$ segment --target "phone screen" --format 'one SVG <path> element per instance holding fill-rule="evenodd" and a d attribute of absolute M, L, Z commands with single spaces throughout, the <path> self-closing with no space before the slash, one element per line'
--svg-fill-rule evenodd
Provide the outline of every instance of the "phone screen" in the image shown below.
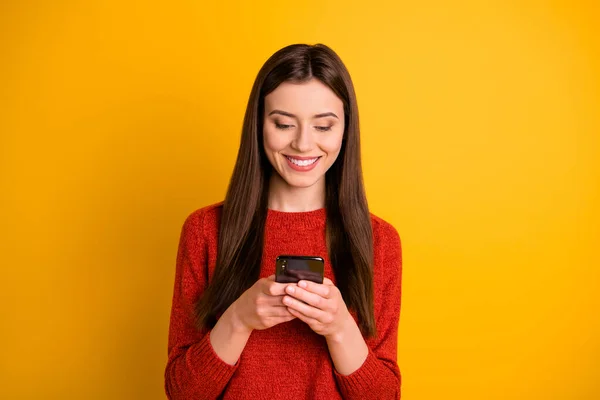
<path fill-rule="evenodd" d="M 324 265 L 323 258 L 316 256 L 282 256 L 277 257 L 276 264 L 276 281 L 282 283 L 295 283 L 301 280 L 308 280 L 319 283 L 323 283 Z"/>

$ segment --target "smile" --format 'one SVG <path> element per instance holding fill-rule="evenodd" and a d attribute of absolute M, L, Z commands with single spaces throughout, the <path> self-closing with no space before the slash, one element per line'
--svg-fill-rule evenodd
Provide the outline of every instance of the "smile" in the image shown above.
<path fill-rule="evenodd" d="M 318 163 L 321 157 L 322 156 L 308 158 L 306 157 L 300 158 L 292 157 L 285 155 L 286 160 L 289 167 L 294 170 L 298 172 L 307 172 L 313 169 Z"/>
<path fill-rule="evenodd" d="M 298 166 L 308 166 L 314 164 L 320 157 L 313 158 L 307 159 L 298 159 L 287 156 L 285 157 L 292 163 Z"/>

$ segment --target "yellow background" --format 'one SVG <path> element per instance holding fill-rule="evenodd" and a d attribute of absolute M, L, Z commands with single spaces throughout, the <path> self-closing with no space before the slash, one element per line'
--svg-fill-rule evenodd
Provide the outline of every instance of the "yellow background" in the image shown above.
<path fill-rule="evenodd" d="M 600 11 L 597 1 L 496 1 L 488 2 L 404 1 L 398 2 L 324 1 L 240 3 L 185 1 L 80 1 L 4 1 L 0 3 L 0 208 L 1 316 L 0 399 L 161 399 L 176 248 L 183 219 L 194 209 L 222 199 L 235 159 L 243 115 L 251 86 L 261 64 L 276 50 L 292 42 L 326 43 L 340 54 L 354 78 L 361 114 L 365 177 L 371 210 L 395 225 L 403 240 L 404 272 L 399 351 L 404 399 L 600 399 L 600 255 L 600 116 Z"/>

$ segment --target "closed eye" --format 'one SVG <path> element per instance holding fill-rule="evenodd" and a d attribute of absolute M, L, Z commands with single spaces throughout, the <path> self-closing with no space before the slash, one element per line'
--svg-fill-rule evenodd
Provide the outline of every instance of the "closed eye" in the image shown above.
<path fill-rule="evenodd" d="M 285 124 L 275 123 L 276 128 L 282 130 L 286 130 L 290 129 L 294 127 L 294 125 Z M 324 132 L 329 131 L 331 130 L 331 126 L 315 126 L 314 128 L 319 131 Z"/>
<path fill-rule="evenodd" d="M 289 129 L 294 126 L 292 125 L 290 125 L 275 123 L 277 129 L 285 130 L 287 129 Z"/>

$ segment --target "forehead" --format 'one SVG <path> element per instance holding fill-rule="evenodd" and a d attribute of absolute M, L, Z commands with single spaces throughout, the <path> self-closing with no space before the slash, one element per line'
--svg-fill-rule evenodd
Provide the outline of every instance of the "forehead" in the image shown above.
<path fill-rule="evenodd" d="M 275 90 L 265 97 L 265 112 L 267 113 L 274 109 L 278 109 L 292 113 L 301 116 L 310 116 L 327 111 L 335 112 L 339 117 L 343 111 L 343 102 L 335 94 L 331 89 L 317 79 L 312 79 L 309 81 L 301 83 L 284 82 L 279 85 Z"/>

